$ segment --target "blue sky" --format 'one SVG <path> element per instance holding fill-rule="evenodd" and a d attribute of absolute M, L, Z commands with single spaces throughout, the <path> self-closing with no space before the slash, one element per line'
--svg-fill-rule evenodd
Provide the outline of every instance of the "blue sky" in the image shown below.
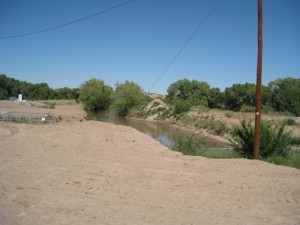
<path fill-rule="evenodd" d="M 104 80 L 106 84 L 113 86 L 115 82 L 133 81 L 141 85 L 146 92 L 166 67 L 196 28 L 203 20 L 214 6 L 218 0 L 135 0 L 129 4 L 81 22 L 47 32 L 34 35 L 7 39 L 0 39 L 0 73 L 16 79 L 35 83 L 46 82 L 52 88 L 66 87 L 77 87 L 85 81 L 93 77 Z M 207 82 L 213 87 L 218 87 L 222 90 L 236 83 L 256 82 L 257 46 L 257 0 L 223 0 L 211 15 L 174 63 L 150 91 L 165 94 L 170 84 L 180 79 L 188 78 Z M 264 42 L 263 65 L 263 85 L 275 79 L 289 76 L 300 79 L 300 0 L 264 0 Z M 0 0 L 0 36 L 5 36 L 32 32 L 66 23 L 125 2 L 125 0 Z"/>

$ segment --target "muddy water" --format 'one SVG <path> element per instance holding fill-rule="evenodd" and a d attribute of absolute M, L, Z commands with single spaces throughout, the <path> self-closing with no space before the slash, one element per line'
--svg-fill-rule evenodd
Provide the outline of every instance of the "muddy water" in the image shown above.
<path fill-rule="evenodd" d="M 181 138 L 184 138 L 192 135 L 185 132 L 181 131 L 177 129 L 177 130 L 169 124 L 164 124 L 149 122 L 142 121 L 124 117 L 111 113 L 107 112 L 102 112 L 95 115 L 95 120 L 106 122 L 110 123 L 123 125 L 130 126 L 144 133 L 149 135 L 155 139 L 159 141 L 164 145 L 172 149 Z"/>

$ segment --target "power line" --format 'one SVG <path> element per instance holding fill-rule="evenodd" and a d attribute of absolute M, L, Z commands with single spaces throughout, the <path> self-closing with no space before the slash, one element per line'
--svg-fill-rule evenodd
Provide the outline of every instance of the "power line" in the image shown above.
<path fill-rule="evenodd" d="M 177 53 L 168 64 L 162 72 L 158 77 L 153 83 L 150 88 L 149 88 L 147 92 L 151 92 L 150 91 L 160 79 L 167 71 L 179 56 L 183 51 L 185 48 L 196 34 L 214 11 L 222 0 L 219 0 L 213 7 L 209 12 L 207 15 L 201 22 L 197 27 L 192 33 L 184 44 Z"/>
<path fill-rule="evenodd" d="M 70 22 L 66 23 L 56 26 L 40 30 L 32 32 L 21 34 L 5 36 L 0 36 L 0 39 L 4 39 L 21 37 L 26 36 L 34 35 L 40 33 L 46 32 L 63 27 L 68 26 L 72 24 L 80 22 L 84 20 L 86 20 L 99 15 L 113 10 L 126 5 L 134 1 L 135 0 L 131 0 L 124 2 L 109 8 L 95 13 Z"/>

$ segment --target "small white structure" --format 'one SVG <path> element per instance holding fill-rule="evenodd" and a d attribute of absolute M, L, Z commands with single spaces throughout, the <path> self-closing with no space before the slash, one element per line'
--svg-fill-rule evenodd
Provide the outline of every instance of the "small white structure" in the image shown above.
<path fill-rule="evenodd" d="M 22 102 L 22 94 L 19 94 L 18 97 L 18 101 L 21 102 Z"/>

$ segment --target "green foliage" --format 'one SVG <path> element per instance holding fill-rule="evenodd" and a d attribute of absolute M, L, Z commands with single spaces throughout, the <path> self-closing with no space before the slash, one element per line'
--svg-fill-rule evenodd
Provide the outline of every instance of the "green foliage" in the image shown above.
<path fill-rule="evenodd" d="M 10 78 L 3 74 L 0 74 L 0 100 L 10 99 L 8 97 L 17 97 L 19 93 L 23 95 L 23 99 L 30 100 L 36 100 L 59 99 L 78 99 L 78 89 L 73 89 L 67 88 L 57 89 L 55 90 L 49 87 L 47 83 L 42 83 L 34 84 L 22 81 L 17 80 L 13 78 Z"/>
<path fill-rule="evenodd" d="M 261 123 L 260 148 L 260 157 L 264 159 L 270 156 L 275 155 L 286 156 L 290 150 L 291 140 L 291 132 L 284 132 L 285 123 L 281 123 L 278 127 L 272 128 L 269 122 L 262 120 Z M 235 150 L 243 156 L 251 159 L 253 158 L 254 138 L 254 126 L 249 122 L 241 121 L 241 126 L 233 125 L 232 132 L 232 138 L 230 139 L 231 143 Z"/>
<path fill-rule="evenodd" d="M 180 98 L 175 98 L 174 100 L 173 98 L 174 110 L 174 114 L 176 115 L 189 111 L 189 110 L 191 107 L 190 103 L 189 102 L 184 100 Z"/>
<path fill-rule="evenodd" d="M 271 92 L 271 103 L 273 108 L 278 111 L 288 111 L 296 115 L 296 116 L 300 116 L 300 79 L 296 79 L 289 77 L 287 78 L 281 79 L 277 79 L 269 83 L 269 88 Z"/>
<path fill-rule="evenodd" d="M 219 159 L 232 158 L 241 158 L 240 154 L 239 154 L 235 151 L 231 150 L 213 149 L 209 149 L 207 150 L 201 151 L 199 155 L 209 158 Z"/>
<path fill-rule="evenodd" d="M 66 99 L 64 100 L 78 99 L 79 97 L 79 89 L 75 88 L 76 89 L 67 88 L 69 87 L 63 87 L 65 88 L 60 88 L 55 90 L 57 97 L 57 99 Z"/>
<path fill-rule="evenodd" d="M 292 137 L 291 140 L 291 145 L 299 146 L 300 144 L 300 137 Z"/>
<path fill-rule="evenodd" d="M 240 109 L 241 112 L 255 112 L 256 108 L 253 106 L 246 105 L 242 105 Z"/>
<path fill-rule="evenodd" d="M 203 116 L 200 117 L 202 118 L 195 118 L 188 115 L 183 115 L 178 122 L 184 126 L 186 126 L 191 125 L 196 127 L 196 128 L 209 130 L 211 134 L 222 135 L 226 133 L 229 130 L 224 122 L 217 120 L 215 120 L 212 116 L 212 119 L 209 115 Z"/>
<path fill-rule="evenodd" d="M 81 84 L 79 94 L 80 92 L 80 96 L 79 99 L 84 105 L 84 107 L 85 111 L 90 112 L 94 112 L 106 110 L 109 106 L 111 101 L 112 88 L 106 85 L 105 84 L 102 80 L 100 80 L 93 78 Z"/>
<path fill-rule="evenodd" d="M 173 83 L 168 87 L 166 100 L 177 108 L 176 113 L 181 113 L 186 111 L 192 106 L 196 106 L 200 105 L 205 107 L 214 108 L 224 108 L 236 111 L 250 112 L 254 111 L 256 87 L 255 84 L 248 83 L 242 84 L 235 84 L 231 87 L 227 88 L 222 93 L 219 88 L 211 88 L 207 82 L 194 80 L 182 79 Z M 285 113 L 289 112 L 292 115 L 300 116 L 300 79 L 288 77 L 289 78 L 278 79 L 271 81 L 267 86 L 262 86 L 262 96 L 263 112 L 268 113 L 272 112 L 273 110 Z M 64 88 L 54 89 L 50 88 L 47 83 L 41 83 L 35 84 L 10 78 L 3 74 L 0 74 L 0 100 L 10 99 L 8 97 L 17 97 L 19 93 L 23 95 L 23 99 L 30 100 L 65 99 L 78 99 L 80 94 L 77 88 L 73 89 L 65 87 Z M 129 107 L 125 107 L 120 111 L 126 112 Z M 122 108 L 120 102 L 116 102 L 119 104 L 118 108 Z"/>
<path fill-rule="evenodd" d="M 157 101 L 154 101 L 152 104 L 151 108 L 153 108 L 159 106 L 161 104 Z"/>
<path fill-rule="evenodd" d="M 209 96 L 208 101 L 208 107 L 211 108 L 221 108 L 225 107 L 223 105 L 224 99 L 224 95 L 220 90 L 219 88 L 212 88 L 211 87 Z"/>
<path fill-rule="evenodd" d="M 167 100 L 173 104 L 176 104 L 176 101 L 180 100 L 186 102 L 186 105 L 194 106 L 198 105 L 202 105 L 208 107 L 209 100 L 210 94 L 210 87 L 207 82 L 201 82 L 194 80 L 191 81 L 187 79 L 182 79 L 184 80 L 179 80 L 176 82 L 170 85 L 167 91 L 168 95 L 167 96 Z M 180 104 L 182 103 L 177 103 Z"/>
<path fill-rule="evenodd" d="M 255 98 L 256 88 L 255 84 L 250 83 L 246 83 L 244 84 L 235 84 L 231 87 L 225 89 L 225 97 L 224 95 L 225 107 L 228 109 L 236 111 L 239 111 L 243 105 L 251 106 L 255 106 Z"/>
<path fill-rule="evenodd" d="M 242 157 L 236 152 L 231 150 L 209 149 L 207 149 L 205 144 L 204 143 L 200 141 L 196 141 L 191 137 L 186 137 L 188 138 L 183 138 L 179 140 L 177 144 L 175 145 L 174 150 L 183 153 L 184 155 L 188 155 L 201 156 L 209 158 L 221 159 L 226 158 L 238 158 Z"/>
<path fill-rule="evenodd" d="M 296 123 L 295 119 L 292 118 L 289 118 L 285 119 L 285 121 L 286 125 L 291 126 L 297 125 L 297 121 Z"/>
<path fill-rule="evenodd" d="M 191 137 L 186 137 L 188 138 L 183 138 L 179 140 L 177 144 L 175 145 L 174 150 L 178 151 L 186 155 L 198 155 L 201 150 L 200 144 L 195 142 L 193 138 Z"/>
<path fill-rule="evenodd" d="M 290 152 L 287 156 L 283 156 L 275 155 L 269 157 L 264 161 L 278 165 L 288 166 L 291 167 L 300 169 L 300 153 L 298 152 Z"/>
<path fill-rule="evenodd" d="M 142 88 L 137 84 L 133 82 L 126 81 L 125 83 L 121 84 L 117 84 L 116 90 L 114 96 L 114 100 L 112 105 L 112 109 L 120 115 L 127 115 L 130 111 L 131 110 L 144 104 L 150 100 L 150 98 L 144 94 Z"/>
<path fill-rule="evenodd" d="M 195 126 L 198 128 L 207 129 L 212 132 L 212 133 L 217 135 L 221 135 L 227 132 L 228 130 L 226 124 L 221 121 L 219 121 L 211 119 L 198 119 L 197 121 L 196 119 Z"/>

